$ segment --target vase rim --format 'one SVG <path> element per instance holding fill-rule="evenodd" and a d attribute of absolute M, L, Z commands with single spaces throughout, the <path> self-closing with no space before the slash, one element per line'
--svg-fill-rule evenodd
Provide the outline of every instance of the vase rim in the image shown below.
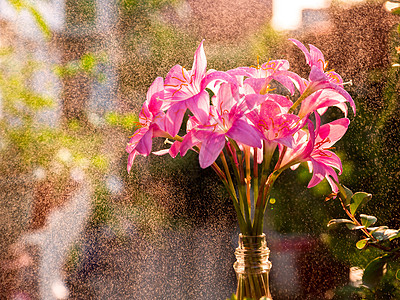
<path fill-rule="evenodd" d="M 239 236 L 246 237 L 265 237 L 266 236 L 265 233 L 263 233 L 260 235 L 248 235 L 241 233 L 239 233 Z"/>

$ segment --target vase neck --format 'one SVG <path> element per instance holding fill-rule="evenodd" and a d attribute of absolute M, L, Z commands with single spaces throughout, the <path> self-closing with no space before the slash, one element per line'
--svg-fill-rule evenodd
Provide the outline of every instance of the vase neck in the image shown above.
<path fill-rule="evenodd" d="M 265 235 L 253 236 L 248 236 L 240 234 L 238 244 L 238 248 L 236 248 L 235 255 L 237 260 L 234 266 L 236 273 L 259 273 L 268 272 L 271 267 L 271 262 L 268 260 L 270 251 L 266 243 Z"/>
<path fill-rule="evenodd" d="M 267 249 L 266 238 L 265 234 L 254 236 L 239 234 L 238 244 L 238 248 L 243 249 Z"/>

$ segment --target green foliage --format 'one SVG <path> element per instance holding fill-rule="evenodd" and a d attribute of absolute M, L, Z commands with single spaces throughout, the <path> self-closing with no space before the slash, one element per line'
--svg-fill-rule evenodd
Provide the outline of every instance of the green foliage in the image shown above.
<path fill-rule="evenodd" d="M 359 192 L 354 194 L 349 190 L 345 193 L 344 187 L 339 185 L 339 191 L 338 197 L 342 207 L 350 219 L 334 219 L 328 222 L 328 226 L 335 224 L 346 224 L 351 229 L 356 230 L 360 230 L 364 238 L 356 242 L 356 247 L 360 250 L 364 251 L 369 247 L 373 247 L 379 250 L 378 256 L 376 256 L 366 265 L 362 279 L 364 286 L 368 289 L 367 294 L 378 295 L 381 291 L 382 286 L 384 283 L 383 279 L 388 268 L 396 270 L 399 266 L 400 247 L 399 246 L 400 230 L 390 229 L 386 226 L 370 227 L 377 222 L 377 217 L 364 214 L 359 214 L 360 222 L 355 216 L 356 210 L 371 199 L 372 195 L 364 192 Z M 397 275 L 391 269 L 389 273 L 392 278 L 396 278 Z M 398 287 L 391 286 L 394 294 L 399 291 Z M 361 290 L 357 292 L 362 293 L 366 291 Z M 351 201 L 348 200 L 351 195 Z"/>
<path fill-rule="evenodd" d="M 352 196 L 350 202 L 350 212 L 354 215 L 358 208 L 361 207 L 369 201 L 371 200 L 372 196 L 373 195 L 366 193 L 362 192 L 358 192 L 353 195 Z"/>
<path fill-rule="evenodd" d="M 135 115 L 130 113 L 124 114 L 119 113 L 115 112 L 110 112 L 105 115 L 105 119 L 108 124 L 112 126 L 115 126 L 123 128 L 124 130 L 128 130 L 133 132 L 135 129 L 135 125 L 137 125 L 138 119 L 139 118 Z"/>
<path fill-rule="evenodd" d="M 8 0 L 10 4 L 14 6 L 18 11 L 25 9 L 33 16 L 37 24 L 42 32 L 44 36 L 47 40 L 50 40 L 52 36 L 52 33 L 48 25 L 45 21 L 43 17 L 38 11 L 33 4 L 32 5 L 29 1 L 21 0 Z"/>
<path fill-rule="evenodd" d="M 251 54 L 255 56 L 259 56 L 263 60 L 267 60 L 272 58 L 276 56 L 280 49 L 280 44 L 281 46 L 285 40 L 286 42 L 286 37 L 285 35 L 274 30 L 272 26 L 269 24 L 262 28 L 259 32 L 255 33 L 251 39 L 252 50 Z"/>
<path fill-rule="evenodd" d="M 369 263 L 365 269 L 364 272 L 362 280 L 365 285 L 370 288 L 373 289 L 378 285 L 382 278 L 384 273 L 384 268 L 389 259 L 389 255 L 386 254 L 384 255 L 376 258 Z"/>
<path fill-rule="evenodd" d="M 83 55 L 79 60 L 70 61 L 62 65 L 56 65 L 53 67 L 55 74 L 62 78 L 72 77 L 76 76 L 80 74 L 84 74 L 97 80 L 100 82 L 104 81 L 105 77 L 104 75 L 98 71 L 98 65 L 106 62 L 107 58 L 102 54 L 87 53 Z"/>
<path fill-rule="evenodd" d="M 366 228 L 367 228 L 372 225 L 376 223 L 377 219 L 376 217 L 363 214 L 360 214 L 361 222 L 362 225 Z"/>

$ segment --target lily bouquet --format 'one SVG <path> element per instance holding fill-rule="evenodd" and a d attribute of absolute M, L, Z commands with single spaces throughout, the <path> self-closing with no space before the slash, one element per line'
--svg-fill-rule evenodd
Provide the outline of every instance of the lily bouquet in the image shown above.
<path fill-rule="evenodd" d="M 350 95 L 345 91 L 342 77 L 332 70 L 327 71 L 327 64 L 321 51 L 311 44 L 308 49 L 297 40 L 290 39 L 304 54 L 310 70 L 307 80 L 289 70 L 289 62 L 285 60 L 271 60 L 255 66 L 241 67 L 227 71 L 207 70 L 207 63 L 202 41 L 195 53 L 192 69 L 188 70 L 178 64 L 171 68 L 165 79 L 158 76 L 150 87 L 139 116 L 139 128 L 135 131 L 126 148 L 128 154 L 128 172 L 138 154 L 148 156 L 152 151 L 152 139 L 158 137 L 168 138 L 171 145 L 168 149 L 152 152 L 157 155 L 169 154 L 173 158 L 179 154 L 183 156 L 190 150 L 198 153 L 201 168 L 212 167 L 226 187 L 234 206 L 241 233 L 245 236 L 259 236 L 263 234 L 263 226 L 264 214 L 272 186 L 281 173 L 287 169 L 295 169 L 303 162 L 307 163 L 309 169 L 313 174 L 307 187 L 313 187 L 326 178 L 334 193 L 338 192 L 338 176 L 335 169 L 341 174 L 342 168 L 340 158 L 332 151 L 332 147 L 345 133 L 349 125 L 347 102 L 355 114 L 355 105 Z M 344 117 L 325 124 L 321 124 L 321 117 L 331 105 L 337 107 L 344 113 Z M 179 135 L 185 114 L 188 110 L 189 116 L 184 127 L 184 134 Z"/>

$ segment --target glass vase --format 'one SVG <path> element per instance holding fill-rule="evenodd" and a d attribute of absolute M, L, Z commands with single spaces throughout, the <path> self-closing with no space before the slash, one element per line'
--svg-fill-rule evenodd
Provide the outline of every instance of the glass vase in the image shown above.
<path fill-rule="evenodd" d="M 237 300 L 251 299 L 255 300 L 264 299 L 272 300 L 269 288 L 269 272 L 272 265 L 270 261 L 268 260 L 270 251 L 266 243 L 265 234 L 257 236 L 250 236 L 239 234 L 238 247 L 235 252 L 236 259 L 237 259 L 233 266 L 237 276 L 237 287 L 236 294 Z"/>

